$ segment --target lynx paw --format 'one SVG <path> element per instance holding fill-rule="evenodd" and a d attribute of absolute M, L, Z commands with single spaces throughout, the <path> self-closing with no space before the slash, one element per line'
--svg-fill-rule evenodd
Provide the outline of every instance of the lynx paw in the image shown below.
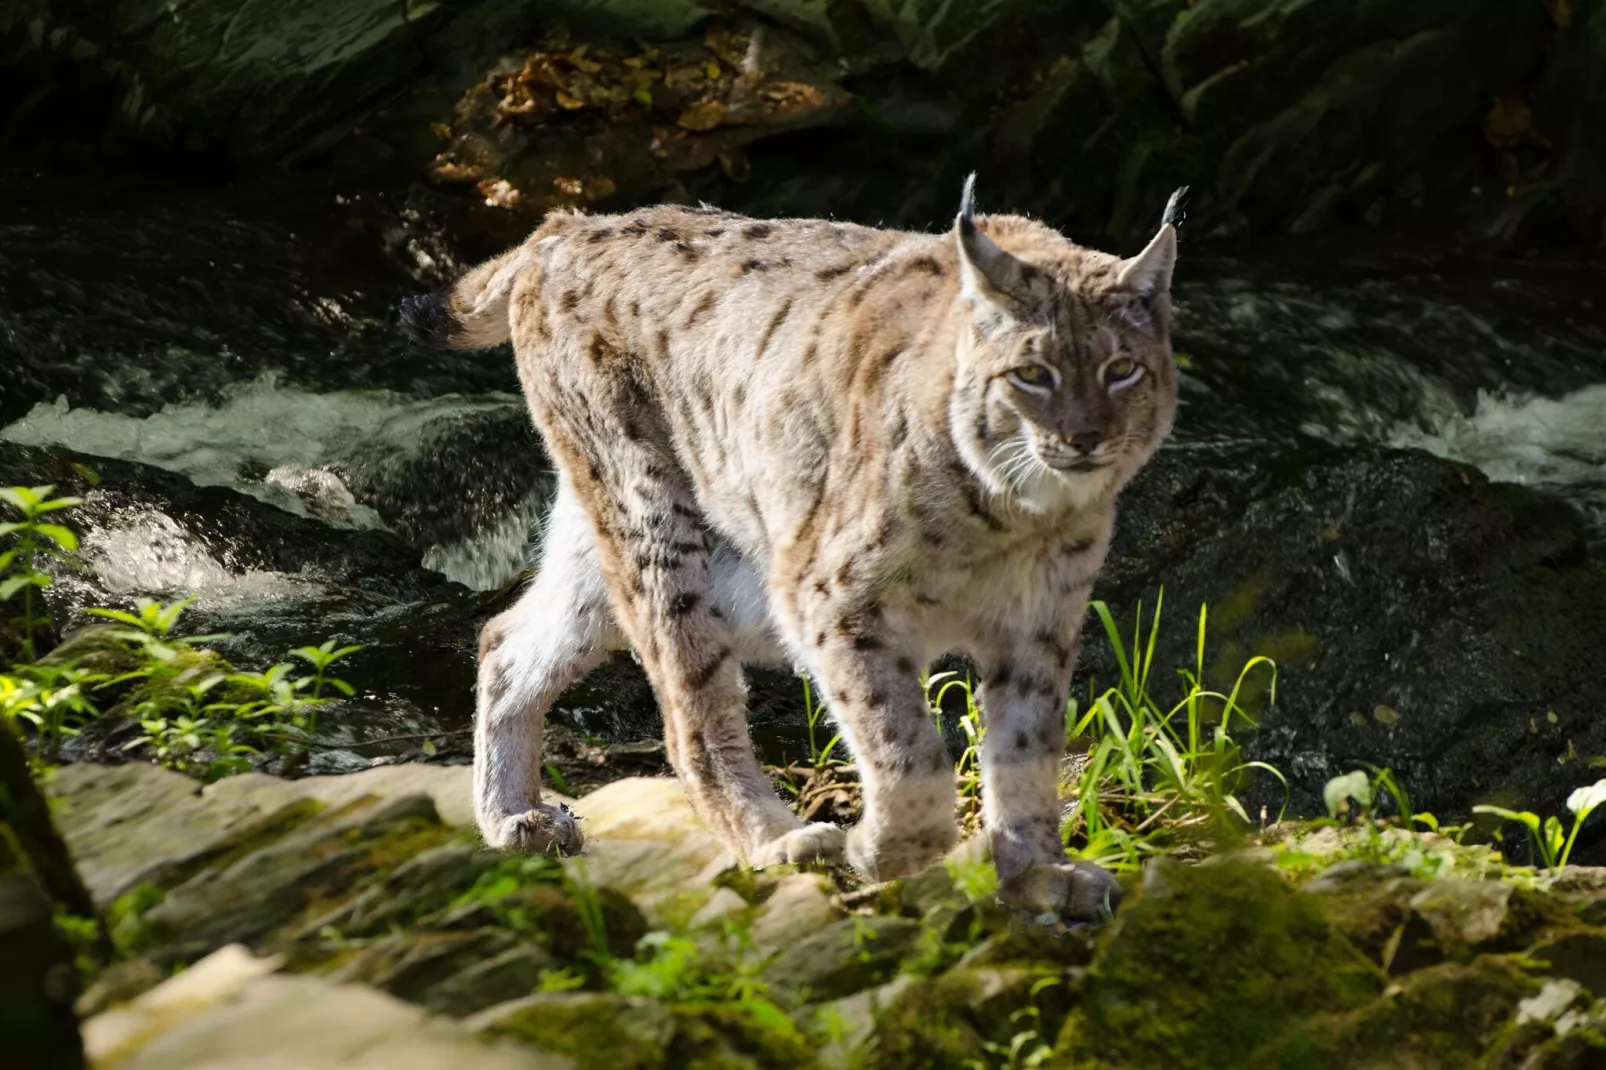
<path fill-rule="evenodd" d="M 1034 865 L 1001 887 L 998 895 L 1007 902 L 1040 913 L 1051 913 L 1066 921 L 1096 922 L 1108 919 L 1119 905 L 1124 892 L 1111 874 L 1094 864 L 1082 862 L 1065 862 Z"/>
<path fill-rule="evenodd" d="M 531 854 L 577 855 L 583 844 L 583 838 L 574 815 L 562 803 L 557 806 L 538 804 L 529 810 L 483 823 L 482 829 L 489 844 L 507 851 Z"/>
<path fill-rule="evenodd" d="M 957 826 L 942 825 L 912 829 L 875 827 L 862 823 L 850 831 L 847 838 L 847 860 L 852 867 L 866 878 L 877 881 L 897 879 L 921 871 L 942 857 L 957 842 Z"/>
<path fill-rule="evenodd" d="M 827 823 L 812 823 L 793 830 L 762 845 L 753 855 L 752 864 L 755 868 L 792 863 L 805 863 L 817 861 L 834 862 L 842 859 L 845 846 L 845 833 L 840 827 Z"/>

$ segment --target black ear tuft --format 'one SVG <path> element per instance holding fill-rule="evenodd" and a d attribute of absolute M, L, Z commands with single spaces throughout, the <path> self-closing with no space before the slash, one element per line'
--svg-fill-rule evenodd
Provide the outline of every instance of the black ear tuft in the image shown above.
<path fill-rule="evenodd" d="M 452 348 L 453 339 L 458 332 L 457 319 L 449 307 L 447 290 L 434 293 L 404 297 L 398 304 L 399 317 L 404 334 L 415 344 L 434 349 Z"/>
<path fill-rule="evenodd" d="M 1176 190 L 1168 200 L 1161 222 L 1161 226 L 1171 225 L 1179 230 L 1185 218 L 1185 211 L 1190 187 L 1184 186 Z"/>
<path fill-rule="evenodd" d="M 975 200 L 975 190 L 976 172 L 969 173 L 963 185 L 958 220 L 961 230 L 968 234 L 974 230 Z"/>

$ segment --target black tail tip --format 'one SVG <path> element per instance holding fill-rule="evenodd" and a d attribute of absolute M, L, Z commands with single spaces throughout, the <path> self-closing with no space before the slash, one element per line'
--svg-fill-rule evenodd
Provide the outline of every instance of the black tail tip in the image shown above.
<path fill-rule="evenodd" d="M 398 304 L 398 313 L 403 332 L 414 344 L 434 349 L 450 349 L 457 330 L 457 321 L 448 304 L 448 292 L 441 292 L 403 297 Z"/>

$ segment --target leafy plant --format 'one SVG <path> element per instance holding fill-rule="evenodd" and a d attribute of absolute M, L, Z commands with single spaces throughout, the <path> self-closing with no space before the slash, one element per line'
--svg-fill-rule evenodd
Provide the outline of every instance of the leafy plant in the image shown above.
<path fill-rule="evenodd" d="M 0 553 L 0 602 L 8 602 L 19 593 L 23 596 L 22 615 L 13 620 L 21 629 L 20 644 L 24 661 L 32 662 L 37 658 L 36 635 L 48 623 L 36 612 L 35 594 L 52 583 L 51 577 L 38 568 L 40 557 L 55 557 L 68 561 L 78 548 L 77 536 L 68 528 L 45 518 L 51 513 L 80 504 L 82 499 L 74 497 L 54 497 L 54 485 L 35 487 L 0 487 L 0 499 L 22 515 L 22 520 L 0 523 L 0 538 L 10 537 L 12 546 Z"/>
<path fill-rule="evenodd" d="M 263 751 L 301 755 L 315 732 L 318 709 L 336 696 L 353 696 L 354 688 L 329 670 L 361 647 L 326 642 L 289 651 L 290 659 L 261 672 L 236 671 L 205 645 L 228 637 L 221 635 L 181 636 L 181 620 L 192 599 L 166 604 L 150 598 L 139 598 L 133 610 L 93 607 L 85 612 L 109 623 L 101 636 L 127 652 L 130 664 L 115 672 L 93 671 L 79 658 L 55 652 L 41 659 L 37 641 L 49 623 L 38 611 L 34 595 L 52 582 L 39 566 L 42 556 L 70 560 L 79 545 L 72 531 L 48 517 L 82 499 L 53 496 L 53 486 L 0 488 L 0 499 L 22 514 L 23 520 L 0 524 L 0 536 L 11 543 L 0 555 L 0 601 L 22 595 L 22 615 L 12 622 L 20 626 L 22 660 L 0 673 L 0 718 L 29 726 L 33 737 L 33 762 L 43 767 L 58 759 L 61 744 L 102 713 L 96 696 L 113 695 L 135 719 L 141 732 L 126 748 L 144 750 L 166 766 L 210 780 L 246 770 Z M 296 661 L 305 663 L 309 671 L 295 672 Z"/>
<path fill-rule="evenodd" d="M 1580 829 L 1594 811 L 1606 803 L 1606 778 L 1588 786 L 1579 788 L 1572 792 L 1566 802 L 1567 809 L 1573 814 L 1572 829 L 1566 830 L 1558 817 L 1550 816 L 1541 821 L 1540 816 L 1530 811 L 1515 811 L 1491 805 L 1473 806 L 1473 813 L 1486 814 L 1522 824 L 1527 830 L 1544 868 L 1555 870 L 1566 866 Z"/>

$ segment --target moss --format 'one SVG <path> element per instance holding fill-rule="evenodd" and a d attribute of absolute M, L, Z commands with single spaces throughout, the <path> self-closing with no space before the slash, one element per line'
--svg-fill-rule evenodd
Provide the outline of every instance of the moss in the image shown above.
<path fill-rule="evenodd" d="M 760 1000 L 744 1003 L 713 1005 L 681 1005 L 675 1007 L 676 1032 L 667 1054 L 666 1066 L 685 1066 L 690 1070 L 782 1070 L 811 1066 L 813 1045 L 778 1008 Z"/>
<path fill-rule="evenodd" d="M 1515 959 L 1507 956 L 1481 956 L 1467 963 L 1447 963 L 1418 971 L 1395 984 L 1382 996 L 1350 1012 L 1315 1015 L 1290 1027 L 1281 1038 L 1258 1051 L 1253 1059 L 1240 1065 L 1269 1068 L 1295 1066 L 1392 1067 L 1453 1067 L 1482 1065 L 1482 1055 L 1508 1025 L 1519 1001 L 1537 991 L 1540 983 L 1526 973 Z"/>
<path fill-rule="evenodd" d="M 1384 975 L 1326 922 L 1314 897 L 1290 889 L 1280 877 L 1263 867 L 1229 857 L 1217 863 L 1189 867 L 1157 862 L 1138 892 L 1122 910 L 1097 953 L 1085 983 L 1083 1002 L 1067 1022 L 1056 1051 L 1062 1066 L 1111 1065 L 1197 1067 L 1241 1065 L 1247 1053 L 1275 1039 L 1299 1018 L 1323 1011 L 1346 1011 L 1362 1006 L 1383 990 Z"/>
<path fill-rule="evenodd" d="M 506 1037 L 572 1057 L 580 1070 L 653 1070 L 664 1065 L 667 1049 L 675 1034 L 674 1015 L 660 1004 L 599 993 L 573 992 L 536 996 L 487 1030 L 491 1035 Z"/>
<path fill-rule="evenodd" d="M 1401 935 L 1411 914 L 1410 898 L 1424 887 L 1424 882 L 1407 878 L 1373 876 L 1368 879 L 1357 879 L 1316 893 L 1322 910 L 1335 929 L 1371 961 L 1387 969 L 1400 946 Z"/>
<path fill-rule="evenodd" d="M 1050 965 L 1039 964 L 1002 967 L 958 967 L 939 977 L 909 987 L 882 1014 L 877 1023 L 875 1044 L 869 1059 L 872 1066 L 889 1070 L 958 1067 L 986 1062 L 992 1045 L 1008 1050 L 1015 1037 L 1034 1030 L 1044 1040 L 1052 1038 L 1065 1018 L 1069 1002 L 1066 976 Z"/>

